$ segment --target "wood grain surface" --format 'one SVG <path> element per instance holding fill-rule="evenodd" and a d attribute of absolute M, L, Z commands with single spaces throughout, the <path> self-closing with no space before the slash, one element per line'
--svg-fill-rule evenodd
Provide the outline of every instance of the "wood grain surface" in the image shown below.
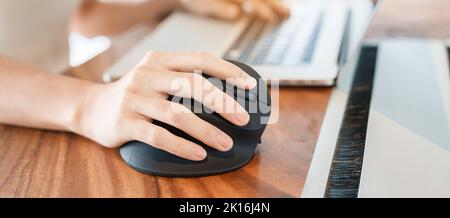
<path fill-rule="evenodd" d="M 0 125 L 0 197 L 299 197 L 302 191 L 330 93 L 331 88 L 281 88 L 280 93 L 280 117 L 278 122 L 268 127 L 256 152 L 254 159 L 246 166 L 236 171 L 220 175 L 198 178 L 165 178 L 141 174 L 128 167 L 120 158 L 118 149 L 107 149 L 89 140 L 71 133 L 48 131 Z M 450 38 L 450 17 L 448 12 L 450 0 L 385 0 L 367 34 L 367 39 L 377 39 L 387 36 L 412 36 L 416 37 L 429 36 L 444 38 Z M 71 70 L 70 74 L 86 79 L 100 80 L 100 72 L 107 68 L 140 38 L 147 34 L 155 26 L 147 24 L 135 27 L 126 33 L 113 39 L 112 48 L 80 67 Z"/>
<path fill-rule="evenodd" d="M 71 133 L 66 133 L 5 126 L 0 126 L 0 196 L 5 197 L 295 197 L 300 195 L 312 155 L 330 90 L 318 88 L 302 89 L 292 88 L 281 90 L 280 97 L 281 109 L 279 122 L 268 127 L 252 161 L 246 166 L 239 170 L 221 175 L 198 178 L 165 178 L 146 175 L 137 172 L 128 167 L 122 160 L 117 149 L 106 149 L 89 140 Z"/>

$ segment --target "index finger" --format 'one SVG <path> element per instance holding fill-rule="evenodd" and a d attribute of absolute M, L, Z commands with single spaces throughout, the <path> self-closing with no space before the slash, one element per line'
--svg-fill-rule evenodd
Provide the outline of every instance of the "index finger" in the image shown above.
<path fill-rule="evenodd" d="M 245 89 L 250 89 L 254 88 L 257 84 L 256 80 L 241 69 L 235 65 L 222 59 L 208 53 L 204 52 L 181 52 L 165 53 L 163 52 L 159 57 L 160 64 L 172 70 L 182 72 L 191 72 L 202 71 L 204 73 L 222 80 L 226 80 L 232 84 L 240 88 Z"/>

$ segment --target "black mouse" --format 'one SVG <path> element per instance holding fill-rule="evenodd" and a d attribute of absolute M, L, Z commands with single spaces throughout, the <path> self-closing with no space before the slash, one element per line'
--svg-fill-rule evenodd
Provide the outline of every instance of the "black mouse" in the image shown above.
<path fill-rule="evenodd" d="M 127 164 L 139 172 L 160 176 L 175 177 L 194 177 L 218 174 L 238 169 L 248 163 L 253 157 L 257 144 L 261 142 L 261 137 L 265 128 L 271 112 L 271 100 L 267 86 L 257 72 L 247 65 L 234 61 L 229 61 L 237 66 L 256 79 L 258 84 L 254 89 L 248 90 L 242 90 L 230 85 L 223 81 L 217 80 L 212 80 L 214 85 L 226 91 L 232 89 L 234 92 L 226 92 L 231 95 L 249 112 L 250 118 L 249 123 L 244 126 L 237 126 L 224 119 L 217 114 L 204 107 L 195 100 L 179 98 L 180 103 L 186 104 L 186 100 L 191 105 L 190 109 L 198 116 L 206 121 L 211 123 L 216 126 L 230 136 L 233 140 L 233 145 L 232 149 L 226 152 L 219 151 L 204 144 L 178 129 L 162 122 L 154 121 L 154 124 L 161 126 L 165 128 L 174 134 L 194 142 L 204 147 L 207 152 L 207 157 L 201 161 L 193 161 L 182 158 L 139 141 L 134 141 L 124 144 L 120 149 L 120 154 Z M 207 71 L 203 75 L 208 78 Z"/>

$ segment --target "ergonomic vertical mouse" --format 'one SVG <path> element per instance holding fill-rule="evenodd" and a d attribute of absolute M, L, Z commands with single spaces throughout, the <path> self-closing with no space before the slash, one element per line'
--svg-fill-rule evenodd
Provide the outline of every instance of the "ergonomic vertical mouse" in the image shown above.
<path fill-rule="evenodd" d="M 136 170 L 143 173 L 161 176 L 176 177 L 194 177 L 218 174 L 238 169 L 246 164 L 252 159 L 257 145 L 260 141 L 270 115 L 271 109 L 271 100 L 267 86 L 257 72 L 245 64 L 233 61 L 229 61 L 237 66 L 256 79 L 258 84 L 254 89 L 248 90 L 242 90 L 228 84 L 224 81 L 220 81 L 213 84 L 222 89 L 231 96 L 249 112 L 250 118 L 249 123 L 244 126 L 237 126 L 227 121 L 217 114 L 204 107 L 199 103 L 191 99 L 181 99 L 181 101 L 187 101 L 191 102 L 191 110 L 202 119 L 216 126 L 230 136 L 233 140 L 233 148 L 226 152 L 219 151 L 204 144 L 178 129 L 167 124 L 158 121 L 154 121 L 155 124 L 165 128 L 174 134 L 194 142 L 204 147 L 207 152 L 207 157 L 201 161 L 193 161 L 182 158 L 139 141 L 132 141 L 125 144 L 120 148 L 120 154 L 127 164 Z"/>

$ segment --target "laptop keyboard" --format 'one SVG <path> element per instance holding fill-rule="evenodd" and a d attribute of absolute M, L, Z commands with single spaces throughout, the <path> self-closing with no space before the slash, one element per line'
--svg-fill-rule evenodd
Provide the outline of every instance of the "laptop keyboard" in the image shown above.
<path fill-rule="evenodd" d="M 253 19 L 237 40 L 226 53 L 225 58 L 242 62 L 254 65 L 276 65 L 295 66 L 310 63 L 312 59 L 316 45 L 317 39 L 320 34 L 324 15 L 323 11 L 312 10 L 308 11 L 301 11 L 294 8 L 289 19 L 280 24 L 276 24 L 266 23 L 257 19 Z M 308 23 L 314 25 L 312 28 L 308 26 Z M 307 23 L 308 19 L 314 20 Z"/>

